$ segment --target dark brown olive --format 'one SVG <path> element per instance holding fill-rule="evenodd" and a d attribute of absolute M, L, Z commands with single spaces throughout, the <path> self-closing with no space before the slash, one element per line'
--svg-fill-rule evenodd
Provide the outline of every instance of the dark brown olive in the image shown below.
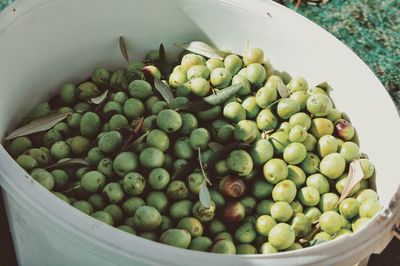
<path fill-rule="evenodd" d="M 245 215 L 245 209 L 244 205 L 240 202 L 229 202 L 224 208 L 222 212 L 222 216 L 223 216 L 225 222 L 233 222 L 235 223 L 240 222 L 244 219 Z"/>
<path fill-rule="evenodd" d="M 219 184 L 219 189 L 222 194 L 233 198 L 237 198 L 243 195 L 246 189 L 246 188 L 245 184 L 241 178 L 234 176 L 228 175 L 230 176 L 227 176 L 222 179 L 221 180 Z"/>

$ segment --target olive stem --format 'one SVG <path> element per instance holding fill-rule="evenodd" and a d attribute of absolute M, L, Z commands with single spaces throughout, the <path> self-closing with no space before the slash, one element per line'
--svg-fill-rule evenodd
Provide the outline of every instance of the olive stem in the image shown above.
<path fill-rule="evenodd" d="M 269 137 L 268 135 L 276 130 L 274 129 L 269 129 L 271 130 L 266 130 L 262 131 L 261 136 L 263 139 L 268 139 Z"/>
<path fill-rule="evenodd" d="M 271 139 L 277 142 L 283 146 L 285 146 L 283 143 L 276 139 L 272 137 L 267 138 L 270 139 Z"/>
<path fill-rule="evenodd" d="M 62 191 L 58 192 L 61 193 L 66 193 L 72 191 L 81 187 L 80 183 L 79 185 L 77 185 L 69 189 Z"/>
<path fill-rule="evenodd" d="M 274 105 L 278 103 L 282 100 L 286 98 L 281 98 L 273 102 L 266 107 L 266 109 L 269 109 Z"/>
<path fill-rule="evenodd" d="M 204 170 L 204 169 L 201 158 L 201 151 L 199 146 L 198 148 L 198 159 L 202 173 L 204 177 L 206 182 L 210 185 L 212 185 L 211 181 L 208 178 Z"/>
<path fill-rule="evenodd" d="M 315 227 L 311 230 L 311 232 L 304 237 L 299 240 L 300 243 L 302 244 L 306 244 L 319 232 L 321 228 L 320 227 L 318 222 L 316 225 L 315 223 Z"/>

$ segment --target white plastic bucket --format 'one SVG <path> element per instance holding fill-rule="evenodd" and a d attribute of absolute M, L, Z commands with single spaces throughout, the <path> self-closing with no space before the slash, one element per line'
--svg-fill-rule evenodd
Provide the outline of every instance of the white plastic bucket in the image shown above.
<path fill-rule="evenodd" d="M 250 0 L 177 0 L 173 1 L 157 0 L 120 0 L 116 1 L 102 0 L 18 0 L 0 14 L 0 132 L 1 137 L 32 107 L 41 100 L 47 98 L 49 92 L 57 90 L 63 82 L 83 80 L 95 65 L 114 68 L 124 63 L 117 44 L 117 37 L 124 34 L 133 57 L 140 58 L 146 50 L 156 48 L 162 41 L 169 51 L 177 51 L 173 44 L 200 39 L 211 41 L 219 47 L 241 53 L 249 40 L 251 46 L 262 47 L 275 67 L 307 78 L 312 85 L 327 80 L 335 88 L 332 95 L 339 109 L 347 113 L 358 130 L 363 151 L 369 154 L 377 169 L 377 186 L 381 201 L 385 208 L 367 227 L 357 233 L 307 249 L 270 255 L 233 256 L 204 253 L 175 248 L 132 236 L 97 221 L 68 206 L 39 185 L 15 163 L 1 146 L 0 151 L 0 181 L 2 185 L 18 260 L 21 265 L 256 265 L 351 265 L 384 248 L 392 237 L 392 228 L 399 220 L 399 198 L 398 159 L 400 128 L 399 117 L 390 98 L 378 80 L 363 62 L 345 46 L 325 31 L 306 19 L 272 1 Z"/>

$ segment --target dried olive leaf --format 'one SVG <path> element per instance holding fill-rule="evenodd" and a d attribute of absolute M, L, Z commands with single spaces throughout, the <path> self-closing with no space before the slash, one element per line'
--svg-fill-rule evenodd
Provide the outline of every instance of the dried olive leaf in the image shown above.
<path fill-rule="evenodd" d="M 200 203 L 206 208 L 210 208 L 211 206 L 211 196 L 206 182 L 203 182 L 200 187 L 199 196 Z"/>
<path fill-rule="evenodd" d="M 156 78 L 155 77 L 154 82 L 155 87 L 157 90 L 168 104 L 174 99 L 174 96 L 170 87 L 160 80 Z"/>
<path fill-rule="evenodd" d="M 142 117 L 138 118 L 140 119 L 135 124 L 134 132 L 138 134 L 140 131 L 141 131 L 144 119 L 143 115 Z"/>
<path fill-rule="evenodd" d="M 242 84 L 236 84 L 221 90 L 216 93 L 201 99 L 191 102 L 190 102 L 179 107 L 179 110 L 185 110 L 189 112 L 197 112 L 206 110 L 223 103 L 233 96 L 242 88 Z"/>
<path fill-rule="evenodd" d="M 225 146 L 221 144 L 216 142 L 209 142 L 208 146 L 212 151 L 216 152 L 224 147 Z"/>
<path fill-rule="evenodd" d="M 355 186 L 363 179 L 364 175 L 363 170 L 361 164 L 359 160 L 353 160 L 350 164 L 349 169 L 348 178 L 344 188 L 342 192 L 338 202 L 336 205 L 337 206 L 347 197 Z"/>
<path fill-rule="evenodd" d="M 123 56 L 127 62 L 128 64 L 130 60 L 129 59 L 129 55 L 127 51 L 127 48 L 125 40 L 123 36 L 120 36 L 119 39 L 119 45 L 121 52 Z"/>
<path fill-rule="evenodd" d="M 282 82 L 279 82 L 277 86 L 277 89 L 279 94 L 281 98 L 287 98 L 290 94 L 290 92 L 286 85 Z"/>
<path fill-rule="evenodd" d="M 164 78 L 168 77 L 169 73 L 170 73 L 174 70 L 173 69 L 177 64 L 176 62 L 168 61 L 164 61 L 157 59 L 159 60 L 155 60 L 154 65 L 159 69 L 161 73 Z"/>
<path fill-rule="evenodd" d="M 97 105 L 101 103 L 107 98 L 109 90 L 105 90 L 102 94 L 96 97 L 94 97 L 88 100 L 89 103 L 92 103 Z"/>
<path fill-rule="evenodd" d="M 194 41 L 187 44 L 176 45 L 184 49 L 197 54 L 204 56 L 208 58 L 217 58 L 222 60 L 231 53 L 219 50 L 203 42 L 198 41 Z"/>
<path fill-rule="evenodd" d="M 6 137 L 5 140 L 9 140 L 13 139 L 17 137 L 25 136 L 40 132 L 45 131 L 50 129 L 57 124 L 68 117 L 71 113 L 72 112 L 69 112 L 65 113 L 53 113 L 41 118 L 34 120 L 28 124 L 19 128 L 15 130 Z"/>
<path fill-rule="evenodd" d="M 84 159 L 80 158 L 73 158 L 64 161 L 53 164 L 44 168 L 44 169 L 49 170 L 72 167 L 83 166 L 90 166 L 90 163 Z"/>
<path fill-rule="evenodd" d="M 155 60 L 154 63 L 155 65 L 160 71 L 163 76 L 164 77 L 168 77 L 169 73 L 171 73 L 176 64 L 175 62 L 170 62 L 172 61 L 167 60 L 167 58 L 164 46 L 161 42 L 159 49 L 159 59 Z"/>
<path fill-rule="evenodd" d="M 238 143 L 234 143 L 227 145 L 220 149 L 210 156 L 206 162 L 206 166 L 208 167 L 212 167 L 215 163 L 222 159 L 227 157 L 228 153 L 236 149 L 247 149 L 251 148 L 251 145 L 250 144 Z"/>
<path fill-rule="evenodd" d="M 163 44 L 161 42 L 159 49 L 159 57 L 162 62 L 167 60 L 166 55 L 165 49 Z"/>
<path fill-rule="evenodd" d="M 147 132 L 145 133 L 136 139 L 135 141 L 128 145 L 124 148 L 121 150 L 129 150 L 135 152 L 137 151 L 137 149 L 139 146 L 145 139 L 149 133 L 150 132 Z"/>
<path fill-rule="evenodd" d="M 141 131 L 144 119 L 144 117 L 137 118 L 139 119 L 134 120 L 132 126 L 136 127 L 134 129 L 130 131 L 129 136 L 127 140 L 121 149 L 124 150 L 130 149 L 129 148 L 129 147 L 144 135 L 140 136 L 139 137 L 139 132 Z M 146 136 L 148 135 L 146 134 L 145 134 Z M 136 143 L 139 144 L 141 143 Z"/>

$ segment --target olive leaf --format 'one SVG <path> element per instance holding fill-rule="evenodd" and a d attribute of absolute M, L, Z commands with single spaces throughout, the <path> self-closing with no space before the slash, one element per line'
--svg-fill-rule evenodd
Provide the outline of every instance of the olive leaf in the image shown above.
<path fill-rule="evenodd" d="M 178 108 L 180 110 L 185 110 L 189 112 L 197 112 L 206 110 L 223 103 L 233 96 L 242 88 L 242 84 L 236 84 L 221 90 L 216 93 L 206 97 L 183 105 Z"/>
<path fill-rule="evenodd" d="M 225 145 L 224 147 L 220 149 L 210 156 L 206 162 L 207 167 L 211 167 L 217 162 L 222 159 L 226 158 L 228 154 L 232 151 L 236 149 L 247 149 L 251 148 L 251 145 L 250 144 L 238 143 L 233 143 L 231 144 Z"/>
<path fill-rule="evenodd" d="M 119 39 L 119 45 L 121 52 L 123 56 L 127 62 L 128 64 L 130 60 L 129 59 L 129 54 L 128 54 L 125 40 L 123 36 L 120 36 Z"/>
<path fill-rule="evenodd" d="M 210 193 L 208 189 L 207 184 L 211 185 L 211 182 L 207 176 L 202 161 L 201 154 L 201 150 L 199 146 L 198 148 L 198 163 L 199 161 L 201 171 L 204 178 L 204 179 L 201 185 L 199 193 L 199 199 L 201 204 L 206 208 L 210 208 L 211 206 L 211 198 Z"/>
<path fill-rule="evenodd" d="M 161 42 L 159 49 L 159 57 L 161 61 L 165 61 L 167 60 L 166 55 L 165 49 L 163 44 Z"/>
<path fill-rule="evenodd" d="M 209 58 L 217 58 L 222 60 L 231 53 L 219 50 L 203 42 L 198 41 L 194 41 L 187 44 L 178 44 L 176 45 L 186 50 L 203 56 Z"/>
<path fill-rule="evenodd" d="M 5 140 L 9 140 L 13 139 L 17 137 L 25 136 L 40 132 L 45 131 L 50 129 L 57 124 L 68 117 L 71 113 L 72 112 L 69 112 L 65 113 L 53 113 L 41 118 L 34 120 L 28 124 L 19 128 L 15 130 L 6 137 Z"/>
<path fill-rule="evenodd" d="M 137 122 L 134 123 L 135 126 L 134 131 L 135 133 L 139 133 L 141 130 L 143 125 L 144 117 L 140 117 L 137 121 Z"/>
<path fill-rule="evenodd" d="M 337 206 L 347 197 L 355 186 L 363 179 L 364 175 L 364 173 L 361 164 L 359 160 L 354 160 L 350 163 L 348 176 L 347 181 L 339 199 L 338 203 L 335 205 Z"/>
<path fill-rule="evenodd" d="M 206 182 L 203 182 L 200 187 L 199 196 L 200 203 L 206 208 L 210 208 L 211 206 L 211 196 Z"/>
<path fill-rule="evenodd" d="M 314 239 L 309 241 L 309 246 L 313 246 L 326 242 L 328 242 L 328 240 L 322 239 Z"/>
<path fill-rule="evenodd" d="M 176 64 L 175 62 L 170 62 L 172 61 L 167 60 L 167 58 L 164 46 L 161 42 L 159 49 L 159 59 L 155 60 L 154 62 L 155 66 L 159 69 L 163 76 L 166 77 L 171 73 Z"/>
<path fill-rule="evenodd" d="M 90 164 L 87 160 L 80 158 L 71 158 L 73 159 L 68 159 L 61 162 L 58 162 L 54 164 L 48 166 L 43 169 L 49 170 L 66 168 L 70 167 L 85 166 L 90 166 Z"/>
<path fill-rule="evenodd" d="M 224 147 L 222 144 L 215 142 L 209 142 L 208 146 L 212 151 L 216 152 Z"/>
<path fill-rule="evenodd" d="M 94 97 L 88 100 L 89 103 L 95 104 L 97 105 L 102 103 L 107 97 L 109 91 L 107 90 L 105 90 L 102 94 L 96 97 Z"/>
<path fill-rule="evenodd" d="M 157 90 L 168 104 L 174 99 L 174 96 L 170 87 L 160 80 L 156 78 L 154 78 L 154 83 L 155 87 Z"/>
<path fill-rule="evenodd" d="M 277 89 L 279 94 L 281 98 L 287 98 L 290 94 L 290 92 L 286 85 L 282 82 L 278 82 Z"/>
<path fill-rule="evenodd" d="M 205 181 L 210 185 L 212 185 L 211 181 L 208 179 L 210 178 L 208 178 L 203 165 L 201 155 L 201 151 L 200 147 L 196 148 L 198 149 L 198 160 L 202 174 L 204 178 L 204 182 Z"/>
<path fill-rule="evenodd" d="M 129 150 L 130 151 L 136 152 L 139 146 L 145 139 L 149 133 L 150 132 L 147 132 L 145 133 L 139 137 L 133 142 L 126 146 L 127 147 L 122 148 L 123 151 Z"/>
<path fill-rule="evenodd" d="M 135 127 L 132 132 L 131 130 L 128 140 L 125 143 L 121 149 L 122 150 L 132 149 L 132 146 L 139 145 L 143 140 L 145 138 L 142 136 L 146 135 L 147 137 L 147 134 L 145 134 L 141 136 L 139 136 L 139 132 L 141 131 L 144 119 L 144 117 L 141 117 L 133 121 L 133 126 Z"/>
<path fill-rule="evenodd" d="M 351 123 L 351 121 L 349 117 L 345 112 L 341 112 L 341 114 L 342 118 L 346 120 Z"/>
<path fill-rule="evenodd" d="M 327 92 L 329 92 L 333 90 L 333 89 L 328 82 L 323 82 L 316 85 L 316 87 L 318 87 L 326 91 Z"/>

